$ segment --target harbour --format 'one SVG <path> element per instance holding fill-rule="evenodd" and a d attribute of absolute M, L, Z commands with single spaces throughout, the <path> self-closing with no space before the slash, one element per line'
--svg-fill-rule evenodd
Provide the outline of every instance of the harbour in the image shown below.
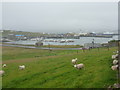
<path fill-rule="evenodd" d="M 95 43 L 100 43 L 100 44 L 104 43 L 108 43 L 108 41 L 113 40 L 118 40 L 118 36 L 114 36 L 111 38 L 107 38 L 93 37 L 82 37 L 78 39 L 45 39 L 41 42 L 43 42 L 43 45 L 50 45 L 48 44 L 53 45 L 84 45 L 86 43 L 91 43 L 93 40 L 93 38 Z M 39 40 L 21 40 L 17 41 L 5 42 L 6 43 L 16 44 L 31 45 L 35 45 L 35 43 Z"/>

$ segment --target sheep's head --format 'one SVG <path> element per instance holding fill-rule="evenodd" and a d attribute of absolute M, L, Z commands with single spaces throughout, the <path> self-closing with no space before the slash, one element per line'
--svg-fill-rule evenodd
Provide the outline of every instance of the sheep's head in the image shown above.
<path fill-rule="evenodd" d="M 76 67 L 76 65 L 73 66 Z"/>
<path fill-rule="evenodd" d="M 77 58 L 74 59 L 77 60 Z"/>
<path fill-rule="evenodd" d="M 115 65 L 110 68 L 113 70 L 118 70 L 119 66 L 118 68 L 118 65 Z"/>
<path fill-rule="evenodd" d="M 3 67 L 6 67 L 6 64 L 3 64 Z"/>

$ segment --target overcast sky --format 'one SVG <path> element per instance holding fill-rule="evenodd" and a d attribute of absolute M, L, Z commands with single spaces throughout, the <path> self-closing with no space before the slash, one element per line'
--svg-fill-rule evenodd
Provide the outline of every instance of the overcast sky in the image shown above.
<path fill-rule="evenodd" d="M 44 32 L 55 33 L 74 32 L 94 32 L 113 31 L 111 32 L 117 31 L 118 25 L 118 3 L 112 2 L 97 2 L 99 3 L 92 2 L 88 3 L 87 1 L 86 3 L 80 2 L 37 2 L 4 2 L 2 5 L 2 15 L 3 15 L 2 19 L 3 19 L 2 23 L 3 29 L 8 29 L 20 31 L 27 31 Z"/>

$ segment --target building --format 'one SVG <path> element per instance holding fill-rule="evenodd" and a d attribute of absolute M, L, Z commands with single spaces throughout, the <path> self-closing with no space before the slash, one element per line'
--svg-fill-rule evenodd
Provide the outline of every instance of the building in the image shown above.
<path fill-rule="evenodd" d="M 15 35 L 15 38 L 18 40 L 26 40 L 28 38 L 24 36 L 26 35 Z"/>
<path fill-rule="evenodd" d="M 84 36 L 88 34 L 86 33 L 79 33 L 79 35 L 80 35 Z"/>
<path fill-rule="evenodd" d="M 34 44 L 37 46 L 43 46 L 43 42 L 39 41 Z"/>

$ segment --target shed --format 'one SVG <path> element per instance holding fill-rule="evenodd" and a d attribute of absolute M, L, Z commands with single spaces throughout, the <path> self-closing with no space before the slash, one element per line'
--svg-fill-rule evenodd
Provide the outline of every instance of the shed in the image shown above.
<path fill-rule="evenodd" d="M 43 46 L 43 42 L 39 41 L 34 44 L 37 46 Z"/>

